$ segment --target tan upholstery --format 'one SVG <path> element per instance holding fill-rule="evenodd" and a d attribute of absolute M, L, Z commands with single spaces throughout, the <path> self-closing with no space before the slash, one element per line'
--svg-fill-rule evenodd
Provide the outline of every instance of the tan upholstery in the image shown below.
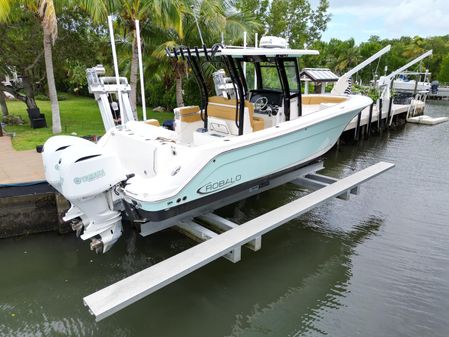
<path fill-rule="evenodd" d="M 302 104 L 311 105 L 317 105 L 323 103 L 339 103 L 343 102 L 347 100 L 347 98 L 341 97 L 329 96 L 319 95 L 315 96 L 303 95 L 302 98 Z"/>
<path fill-rule="evenodd" d="M 191 106 L 187 107 L 182 107 L 178 108 L 178 110 L 181 116 L 181 120 L 182 122 L 191 123 L 196 122 L 201 120 L 200 108 L 197 106 Z"/>
<path fill-rule="evenodd" d="M 213 96 L 208 98 L 208 110 L 207 108 L 208 115 L 213 117 L 230 120 L 235 120 L 236 112 L 236 99 L 228 99 L 224 97 L 218 96 Z M 249 114 L 249 118 L 251 122 L 251 126 L 254 128 L 253 124 L 254 108 L 254 104 L 245 99 L 245 107 L 248 108 Z"/>
<path fill-rule="evenodd" d="M 155 119 L 149 119 L 145 121 L 145 124 L 153 125 L 154 126 L 159 127 L 160 125 L 159 121 Z"/>
<path fill-rule="evenodd" d="M 253 132 L 259 131 L 264 129 L 265 127 L 265 122 L 263 118 L 259 117 L 253 117 L 252 120 L 252 124 Z"/>

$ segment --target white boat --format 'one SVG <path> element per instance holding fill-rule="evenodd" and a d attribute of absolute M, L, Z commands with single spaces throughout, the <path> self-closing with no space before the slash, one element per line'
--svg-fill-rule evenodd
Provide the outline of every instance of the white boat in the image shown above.
<path fill-rule="evenodd" d="M 395 80 L 394 79 L 393 86 L 394 91 L 404 93 L 410 93 L 412 94 L 416 92 L 430 92 L 431 88 L 431 84 L 427 81 L 419 81 L 416 84 L 416 80 L 410 80 L 407 78 L 399 78 Z"/>
<path fill-rule="evenodd" d="M 349 122 L 362 110 L 373 102 L 369 97 L 355 95 L 302 95 L 297 58 L 306 55 L 317 55 L 318 51 L 283 48 L 227 48 L 216 45 L 210 49 L 191 49 L 184 47 L 168 51 L 169 57 L 182 58 L 187 61 L 199 82 L 202 105 L 175 108 L 174 113 L 174 130 L 158 126 L 157 120 L 135 121 L 125 112 L 127 122 L 110 128 L 97 143 L 71 136 L 54 136 L 45 143 L 43 155 L 46 178 L 72 205 L 64 220 L 73 222 L 73 226 L 84 240 L 91 239 L 91 250 L 106 252 L 122 234 L 122 217 L 136 224 L 151 226 L 176 219 L 187 213 L 206 208 L 210 204 L 246 190 L 254 191 L 275 179 L 318 159 L 333 147 Z M 223 68 L 214 74 L 216 95 L 209 97 L 202 65 L 205 61 Z M 243 62 L 253 64 L 257 79 L 254 89 L 249 89 L 242 68 Z M 107 93 L 110 78 L 103 77 L 95 69 L 90 71 L 90 82 L 96 84 Z M 121 92 L 123 110 L 127 107 L 127 90 Z"/>

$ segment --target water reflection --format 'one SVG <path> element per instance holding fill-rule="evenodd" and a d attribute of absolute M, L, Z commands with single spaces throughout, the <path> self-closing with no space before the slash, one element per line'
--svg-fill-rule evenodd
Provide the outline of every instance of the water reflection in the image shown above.
<path fill-rule="evenodd" d="M 267 244 L 277 246 L 278 252 L 271 250 L 264 258 L 265 263 L 273 267 L 273 274 L 283 273 L 289 277 L 284 278 L 281 276 L 275 280 L 277 285 L 281 277 L 283 285 L 275 291 L 284 290 L 281 294 L 272 292 L 272 281 L 267 278 L 259 278 L 256 283 L 249 283 L 249 287 L 245 293 L 258 292 L 272 293 L 271 297 L 264 302 L 259 300 L 253 304 L 249 313 L 240 313 L 236 315 L 234 324 L 229 335 L 234 337 L 247 336 L 293 336 L 308 335 L 312 332 L 325 335 L 315 323 L 323 318 L 323 312 L 331 308 L 336 309 L 341 305 L 340 298 L 346 295 L 351 276 L 351 260 L 356 247 L 376 234 L 384 220 L 376 216 L 370 217 L 356 226 L 351 231 L 333 230 L 325 225 L 325 217 L 318 217 L 314 214 L 309 214 L 301 221 L 294 221 L 288 224 L 285 230 L 291 233 L 287 243 L 271 242 Z M 261 206 L 257 200 L 247 200 L 246 205 L 249 212 L 258 212 Z M 306 222 L 309 228 L 304 228 Z M 303 230 L 298 229 L 303 226 Z"/>
<path fill-rule="evenodd" d="M 329 228 L 324 211 L 306 214 L 303 220 L 293 221 L 263 238 L 263 250 L 256 253 L 244 250 L 243 260 L 236 265 L 221 259 L 104 321 L 96 324 L 81 303 L 82 297 L 94 291 L 190 247 L 194 243 L 172 230 L 165 231 L 148 238 L 140 238 L 133 231 L 107 255 L 93 255 L 72 236 L 40 235 L 8 242 L 3 248 L 7 255 L 0 262 L 1 270 L 7 270 L 7 259 L 15 260 L 16 266 L 10 266 L 8 276 L 0 281 L 2 291 L 0 311 L 3 317 L 0 321 L 0 336 L 52 336 L 56 335 L 77 336 L 132 336 L 147 329 L 153 336 L 180 336 L 198 336 L 208 330 L 207 336 L 246 336 L 256 334 L 279 336 L 305 332 L 313 329 L 315 320 L 320 319 L 320 311 L 327 307 L 339 306 L 339 297 L 345 294 L 351 275 L 351 258 L 355 247 L 378 230 L 383 220 L 371 218 L 349 231 Z M 267 192 L 261 197 L 256 197 L 222 210 L 222 214 L 237 222 L 243 222 L 295 198 L 302 192 L 292 185 Z"/>

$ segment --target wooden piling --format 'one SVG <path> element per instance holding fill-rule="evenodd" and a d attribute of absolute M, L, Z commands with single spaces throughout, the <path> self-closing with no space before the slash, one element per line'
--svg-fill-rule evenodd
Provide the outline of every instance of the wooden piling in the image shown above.
<path fill-rule="evenodd" d="M 386 126 L 388 129 L 390 123 L 389 123 L 391 116 L 392 107 L 393 101 L 393 97 L 391 97 L 389 101 L 388 111 L 387 115 Z"/>
<path fill-rule="evenodd" d="M 368 138 L 371 134 L 372 115 L 373 112 L 374 102 L 370 105 L 369 112 L 368 126 L 367 133 Z"/>

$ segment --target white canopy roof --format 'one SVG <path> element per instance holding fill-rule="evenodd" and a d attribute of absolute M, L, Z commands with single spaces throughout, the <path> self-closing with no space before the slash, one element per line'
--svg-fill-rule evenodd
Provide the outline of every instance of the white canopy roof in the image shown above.
<path fill-rule="evenodd" d="M 234 56 L 235 57 L 252 56 L 264 56 L 268 57 L 281 56 L 298 57 L 306 55 L 319 55 L 319 52 L 316 50 L 303 50 L 299 49 L 279 48 L 245 48 L 239 47 L 241 48 L 224 48 L 220 50 L 217 54 Z"/>
<path fill-rule="evenodd" d="M 319 55 L 319 51 L 315 50 L 292 49 L 286 48 L 258 48 L 250 47 L 246 48 L 240 47 L 232 47 L 227 46 L 229 47 L 219 48 L 214 55 L 219 56 L 228 55 L 237 58 L 242 58 L 245 56 L 261 56 L 270 57 L 281 56 L 292 57 L 296 58 L 307 55 Z M 199 56 L 204 57 L 205 55 L 204 50 L 201 48 L 193 49 L 195 48 L 190 48 L 191 56 Z M 181 55 L 181 49 L 186 56 L 188 52 L 188 47 L 175 48 L 177 56 Z M 168 55 L 172 57 L 176 55 L 171 50 Z M 208 53 L 212 53 L 212 50 L 208 48 Z"/>

